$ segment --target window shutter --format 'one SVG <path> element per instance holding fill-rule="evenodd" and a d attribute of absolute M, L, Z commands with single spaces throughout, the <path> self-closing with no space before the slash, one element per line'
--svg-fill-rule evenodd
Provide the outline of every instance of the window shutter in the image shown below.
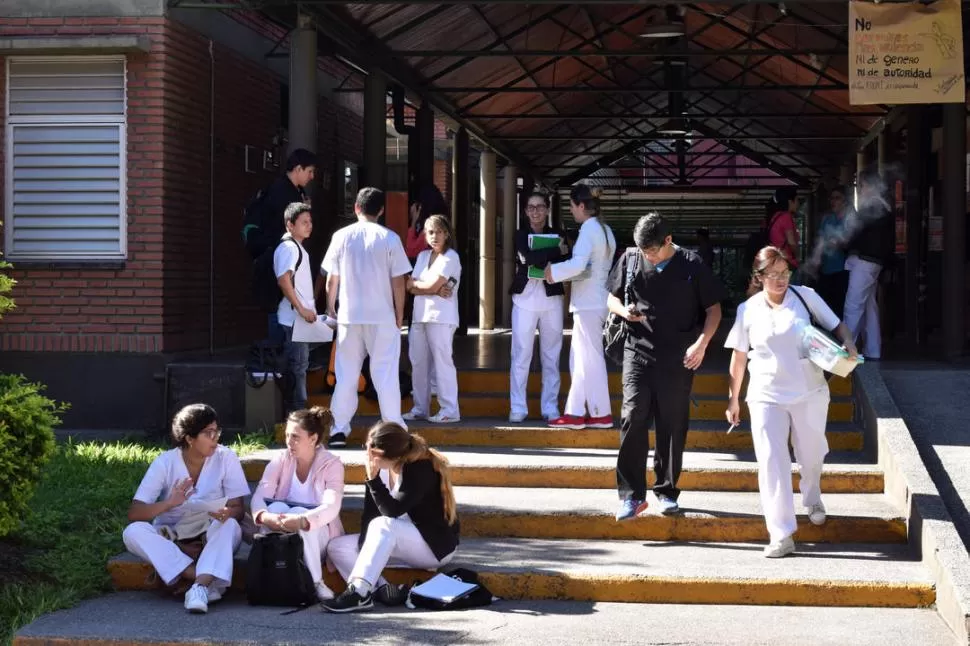
<path fill-rule="evenodd" d="M 6 256 L 12 260 L 97 260 L 124 259 L 126 251 L 125 228 L 125 60 L 88 57 L 76 59 L 13 59 L 8 63 L 7 148 L 7 201 L 5 229 Z"/>

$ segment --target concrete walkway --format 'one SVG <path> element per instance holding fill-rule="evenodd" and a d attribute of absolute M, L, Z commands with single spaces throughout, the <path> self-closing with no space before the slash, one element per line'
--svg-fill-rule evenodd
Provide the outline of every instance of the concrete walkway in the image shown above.
<path fill-rule="evenodd" d="M 51 638 L 83 641 L 90 646 L 104 644 L 161 642 L 171 646 L 191 643 L 232 644 L 369 644 L 521 644 L 531 636 L 544 646 L 585 644 L 654 644 L 746 646 L 844 646 L 848 640 L 855 646 L 952 646 L 957 643 L 935 611 L 927 609 L 893 610 L 873 608 L 823 608 L 703 605 L 662 605 L 545 601 L 500 601 L 487 608 L 441 613 L 378 608 L 369 613 L 342 616 L 325 614 L 315 608 L 282 617 L 278 608 L 251 607 L 238 597 L 213 606 L 207 616 L 186 616 L 181 603 L 146 593 L 128 592 L 87 601 L 74 608 L 44 616 L 19 632 L 14 643 L 18 646 L 39 646 Z"/>
<path fill-rule="evenodd" d="M 900 363 L 885 366 L 882 371 L 883 378 L 912 435 L 924 463 L 943 499 L 965 546 L 970 550 L 970 422 L 970 369 L 942 369 L 938 366 L 908 365 Z"/>

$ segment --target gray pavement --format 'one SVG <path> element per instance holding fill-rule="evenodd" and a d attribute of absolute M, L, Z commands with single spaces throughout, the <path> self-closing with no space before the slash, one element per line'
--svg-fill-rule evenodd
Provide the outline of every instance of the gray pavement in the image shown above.
<path fill-rule="evenodd" d="M 377 608 L 369 613 L 341 616 L 324 614 L 315 608 L 282 617 L 278 608 L 251 607 L 232 595 L 204 616 L 187 615 L 178 601 L 163 600 L 151 593 L 117 593 L 88 601 L 74 608 L 44 616 L 19 632 L 18 637 L 83 639 L 124 643 L 294 644 L 356 644 L 379 645 L 418 644 L 512 644 L 532 643 L 545 645 L 606 644 L 638 644 L 750 646 L 845 646 L 954 646 L 956 640 L 933 610 L 727 606 L 711 605 L 659 605 L 547 601 L 500 601 L 487 608 L 452 612 L 432 612 Z"/>
<path fill-rule="evenodd" d="M 911 433 L 921 457 L 943 500 L 966 547 L 970 548 L 970 422 L 970 369 L 916 369 L 904 368 L 902 363 L 899 368 L 883 369 L 882 376 Z"/>

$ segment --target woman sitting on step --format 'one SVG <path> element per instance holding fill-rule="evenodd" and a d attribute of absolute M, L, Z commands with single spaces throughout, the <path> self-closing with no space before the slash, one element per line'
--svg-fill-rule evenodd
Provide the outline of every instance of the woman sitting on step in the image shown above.
<path fill-rule="evenodd" d="M 263 532 L 299 532 L 303 541 L 305 562 L 316 587 L 317 597 L 322 601 L 333 598 L 333 592 L 324 584 L 322 563 L 323 555 L 330 540 L 345 534 L 339 516 L 344 490 L 344 467 L 340 459 L 325 448 L 326 438 L 334 422 L 329 411 L 320 406 L 292 412 L 288 417 L 285 432 L 286 449 L 278 452 L 266 467 L 252 498 L 251 507 L 254 520 Z"/>
<path fill-rule="evenodd" d="M 740 420 L 740 396 L 746 364 L 750 375 L 746 398 L 750 414 L 752 438 L 759 467 L 759 491 L 771 543 L 764 550 L 765 557 L 778 558 L 793 553 L 795 546 L 792 537 L 797 528 L 793 497 L 789 435 L 800 467 L 800 486 L 802 503 L 806 508 L 810 522 L 820 526 L 827 518 L 820 494 L 820 482 L 824 458 L 829 449 L 825 435 L 830 395 L 823 371 L 801 353 L 801 331 L 814 319 L 827 330 L 835 329 L 851 358 L 858 354 L 849 331 L 815 291 L 809 288 L 789 286 L 791 267 L 780 249 L 769 246 L 760 250 L 755 258 L 748 300 L 738 306 L 734 325 L 724 346 L 733 350 L 730 366 L 730 399 L 726 414 L 729 424 L 736 425 Z"/>
<path fill-rule="evenodd" d="M 347 589 L 335 599 L 323 603 L 324 610 L 343 613 L 372 608 L 375 589 L 379 599 L 394 598 L 393 587 L 386 584 L 380 574 L 386 566 L 436 569 L 451 561 L 459 543 L 459 523 L 447 460 L 437 451 L 430 448 L 421 436 L 412 434 L 397 424 L 382 421 L 370 429 L 365 447 L 366 484 L 360 534 L 342 536 L 333 540 L 328 547 L 328 555 L 341 575 L 348 583 Z"/>
<path fill-rule="evenodd" d="M 229 448 L 218 444 L 221 432 L 215 410 L 204 404 L 192 404 L 180 410 L 173 419 L 171 434 L 177 447 L 161 454 L 153 461 L 138 488 L 128 511 L 129 524 L 122 533 L 126 549 L 152 564 L 163 583 L 173 587 L 182 580 L 192 584 L 185 593 L 184 606 L 191 613 L 206 613 L 210 602 L 219 601 L 232 580 L 233 556 L 241 540 L 240 520 L 244 514 L 243 497 L 250 493 L 238 456 Z M 197 552 L 200 542 L 202 546 L 196 563 L 190 554 Z"/>

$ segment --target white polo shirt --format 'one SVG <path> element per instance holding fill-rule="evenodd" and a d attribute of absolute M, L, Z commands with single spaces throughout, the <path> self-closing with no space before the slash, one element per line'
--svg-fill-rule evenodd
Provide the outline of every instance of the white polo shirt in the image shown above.
<path fill-rule="evenodd" d="M 405 276 L 411 272 L 411 267 L 398 234 L 374 222 L 361 221 L 342 228 L 334 234 L 322 263 L 322 268 L 325 274 L 339 276 L 337 321 L 341 324 L 385 324 L 396 325 L 396 319 L 391 281 L 395 277 Z"/>
<path fill-rule="evenodd" d="M 738 307 L 734 324 L 725 341 L 725 348 L 748 353 L 749 382 L 746 398 L 747 402 L 786 404 L 796 403 L 827 387 L 823 371 L 808 359 L 800 356 L 800 331 L 802 326 L 810 325 L 810 317 L 804 305 L 790 290 L 796 289 L 811 309 L 819 325 L 829 330 L 834 329 L 841 321 L 812 288 L 791 286 L 786 293 L 781 306 L 773 308 L 768 304 L 764 292 L 757 293 Z"/>
<path fill-rule="evenodd" d="M 187 501 L 206 501 L 224 498 L 230 499 L 250 495 L 250 490 L 238 457 L 232 449 L 219 445 L 212 456 L 206 459 L 201 470 L 192 495 Z M 148 504 L 152 504 L 167 499 L 176 483 L 189 477 L 189 473 L 182 456 L 182 449 L 176 448 L 162 453 L 151 463 L 134 496 L 134 500 Z M 183 514 L 181 505 L 156 517 L 154 521 L 154 525 L 176 525 Z"/>
<path fill-rule="evenodd" d="M 414 305 L 413 321 L 420 323 L 437 323 L 448 324 L 458 326 L 459 320 L 457 294 L 461 273 L 461 267 L 458 254 L 452 249 L 448 249 L 445 253 L 437 256 L 429 268 L 428 264 L 432 252 L 428 250 L 422 251 L 417 257 L 412 277 L 423 282 L 434 282 L 440 277 L 453 278 L 457 281 L 449 298 L 445 298 L 435 295 L 427 296 L 423 295 L 415 296 Z"/>
<path fill-rule="evenodd" d="M 310 259 L 304 247 L 287 233 L 274 251 L 274 273 L 278 279 L 288 271 L 295 271 L 295 281 L 294 285 L 297 297 L 301 304 L 312 311 L 316 311 L 314 299 L 313 284 L 310 269 Z M 284 296 L 279 304 L 277 313 L 279 325 L 291 327 L 295 324 L 296 312 L 289 300 Z M 296 266 L 302 252 L 302 259 L 298 268 Z"/>

